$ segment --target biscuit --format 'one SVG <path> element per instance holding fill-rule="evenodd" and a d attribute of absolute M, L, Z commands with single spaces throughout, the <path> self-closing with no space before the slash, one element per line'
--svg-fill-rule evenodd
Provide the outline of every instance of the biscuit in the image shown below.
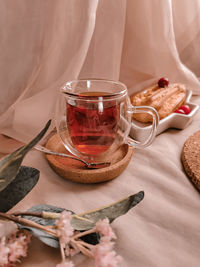
<path fill-rule="evenodd" d="M 149 87 L 139 92 L 134 95 L 130 96 L 130 99 L 133 106 L 149 106 L 153 107 L 157 110 L 160 120 L 164 118 L 180 107 L 185 102 L 186 98 L 186 90 L 185 85 L 178 83 L 174 83 L 176 84 L 171 84 L 162 88 L 161 88 L 156 84 Z M 140 113 L 136 114 L 133 114 L 133 118 L 141 122 L 152 122 L 152 116 L 148 114 L 144 113 Z"/>

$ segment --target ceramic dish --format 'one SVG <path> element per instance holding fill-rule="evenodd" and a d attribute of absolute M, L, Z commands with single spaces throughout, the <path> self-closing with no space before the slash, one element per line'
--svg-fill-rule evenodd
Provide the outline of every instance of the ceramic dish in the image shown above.
<path fill-rule="evenodd" d="M 159 121 L 158 127 L 157 128 L 156 135 L 157 135 L 169 128 L 183 129 L 187 127 L 191 122 L 194 116 L 198 110 L 199 109 L 199 105 L 190 102 L 190 99 L 192 95 L 192 91 L 191 90 L 187 90 L 187 95 L 186 99 L 185 104 L 189 106 L 191 111 L 188 115 L 176 113 L 172 113 L 168 116 Z M 137 122 L 139 121 L 134 120 L 131 127 L 130 136 L 136 139 L 137 140 L 141 141 L 147 138 L 151 130 L 151 125 L 146 125 L 148 124 Z"/>

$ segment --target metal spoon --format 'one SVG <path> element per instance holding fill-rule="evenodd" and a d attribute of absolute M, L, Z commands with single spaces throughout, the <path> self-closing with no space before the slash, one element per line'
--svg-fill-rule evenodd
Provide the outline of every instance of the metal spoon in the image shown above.
<path fill-rule="evenodd" d="M 33 147 L 35 148 L 35 149 L 39 151 L 43 152 L 47 154 L 50 154 L 58 156 L 66 157 L 71 158 L 75 160 L 80 161 L 86 165 L 88 169 L 97 169 L 104 168 L 110 166 L 111 163 L 109 162 L 102 162 L 96 163 L 88 162 L 84 160 L 73 156 L 68 154 L 56 152 L 57 151 L 52 151 L 40 145 L 37 145 Z"/>

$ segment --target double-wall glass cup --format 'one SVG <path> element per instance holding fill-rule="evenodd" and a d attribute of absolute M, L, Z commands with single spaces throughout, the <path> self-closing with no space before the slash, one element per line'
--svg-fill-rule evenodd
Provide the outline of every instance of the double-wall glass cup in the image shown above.
<path fill-rule="evenodd" d="M 159 118 L 155 109 L 148 106 L 135 106 L 131 105 L 126 86 L 122 82 L 97 79 L 86 79 L 84 80 L 74 80 L 65 83 L 60 90 L 60 95 L 56 107 L 56 125 L 57 131 L 66 149 L 77 157 L 90 161 L 97 162 L 101 161 L 106 157 L 108 160 L 122 144 L 127 144 L 136 148 L 144 148 L 152 143 L 156 133 L 156 129 Z M 152 126 L 151 131 L 147 139 L 141 142 L 133 139 L 129 136 L 131 125 L 132 117 L 134 113 L 149 113 L 152 117 Z"/>

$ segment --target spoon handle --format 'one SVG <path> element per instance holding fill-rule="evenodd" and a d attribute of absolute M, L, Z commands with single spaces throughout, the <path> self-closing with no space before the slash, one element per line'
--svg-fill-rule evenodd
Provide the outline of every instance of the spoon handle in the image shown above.
<path fill-rule="evenodd" d="M 38 145 L 34 146 L 35 149 L 41 152 L 48 154 L 59 156 L 71 158 L 75 160 L 79 161 L 85 164 L 88 168 L 93 169 L 97 169 L 107 167 L 110 165 L 110 162 L 106 162 L 94 163 L 91 162 L 91 163 L 85 161 L 85 160 L 75 157 L 71 155 L 50 150 L 40 145 Z"/>

